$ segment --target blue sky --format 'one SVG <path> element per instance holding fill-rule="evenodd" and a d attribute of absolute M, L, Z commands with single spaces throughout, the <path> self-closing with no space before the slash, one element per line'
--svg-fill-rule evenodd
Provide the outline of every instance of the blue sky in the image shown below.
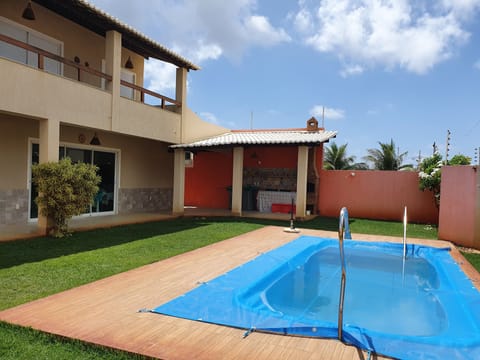
<path fill-rule="evenodd" d="M 259 128 L 282 128 L 303 127 L 313 114 L 321 122 L 321 109 L 325 107 L 325 128 L 338 131 L 336 144 L 348 143 L 347 152 L 359 162 L 369 148 L 378 148 L 378 143 L 393 140 L 401 152 L 408 151 L 406 162 L 415 163 L 420 151 L 422 157 L 431 155 L 434 141 L 444 157 L 447 131 L 451 131 L 450 156 L 461 153 L 474 158 L 475 150 L 480 145 L 480 0 L 325 0 L 321 1 L 299 0 L 90 0 L 93 4 L 200 66 L 201 71 L 190 71 L 188 82 L 188 106 L 204 119 L 232 129 Z M 172 97 L 174 86 L 174 68 L 157 61 L 149 61 L 146 67 L 146 87 Z"/>

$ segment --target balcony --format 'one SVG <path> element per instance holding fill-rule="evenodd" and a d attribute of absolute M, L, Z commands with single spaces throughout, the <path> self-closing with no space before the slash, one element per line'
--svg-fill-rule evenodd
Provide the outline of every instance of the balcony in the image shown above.
<path fill-rule="evenodd" d="M 26 53 L 31 60 L 28 65 L 0 56 L 0 75 L 3 80 L 1 86 L 0 111 L 41 119 L 56 118 L 63 123 L 110 131 L 174 143 L 180 141 L 181 102 L 121 79 L 115 84 L 112 75 L 91 68 L 88 63 L 82 64 L 77 57 L 71 60 L 1 34 L 0 33 L 0 44 Z M 128 94 L 129 99 L 121 95 Z"/>

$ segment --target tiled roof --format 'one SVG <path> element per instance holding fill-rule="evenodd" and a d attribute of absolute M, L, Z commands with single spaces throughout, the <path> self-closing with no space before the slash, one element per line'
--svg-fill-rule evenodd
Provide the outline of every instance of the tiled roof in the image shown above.
<path fill-rule="evenodd" d="M 96 7 L 86 0 L 33 0 L 33 1 L 66 18 L 104 37 L 106 32 L 112 30 L 119 31 L 122 35 L 122 45 L 127 48 L 147 58 L 151 57 L 182 67 L 193 70 L 199 70 L 198 66 L 160 44 L 144 35 L 130 26 L 122 22 L 118 19 Z"/>
<path fill-rule="evenodd" d="M 229 147 L 239 145 L 317 145 L 327 141 L 331 138 L 336 137 L 337 131 L 325 131 L 323 130 L 313 131 L 304 130 L 282 130 L 250 131 L 234 131 L 194 142 L 185 144 L 170 145 L 170 148 L 177 148 L 194 149 L 220 147 Z"/>

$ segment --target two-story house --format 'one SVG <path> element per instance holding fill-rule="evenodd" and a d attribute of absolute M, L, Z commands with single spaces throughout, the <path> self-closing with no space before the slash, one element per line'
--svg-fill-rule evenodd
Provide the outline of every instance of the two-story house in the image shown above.
<path fill-rule="evenodd" d="M 278 131 L 234 131 L 203 121 L 187 106 L 187 73 L 200 69 L 196 65 L 83 0 L 2 0 L 0 7 L 0 226 L 37 223 L 40 232 L 48 231 L 48 220 L 40 214 L 35 203 L 37 193 L 31 178 L 32 164 L 55 161 L 68 156 L 74 161 L 95 164 L 101 177 L 100 191 L 84 216 L 93 216 L 164 212 L 175 215 L 183 215 L 185 200 L 192 201 L 192 193 L 204 195 L 197 204 L 211 207 L 208 197 L 226 196 L 226 185 L 231 187 L 231 214 L 242 215 L 242 198 L 244 185 L 261 184 L 264 190 L 287 190 L 296 194 L 296 217 L 305 217 L 309 197 L 313 196 L 312 209 L 316 208 L 317 197 L 315 191 L 322 159 L 323 144 L 337 133 L 323 130 L 315 119 L 309 119 L 307 128 Z M 169 97 L 144 88 L 144 60 L 151 57 L 176 67 L 176 95 Z M 185 169 L 188 151 L 221 154 L 212 164 L 189 173 Z M 228 201 L 224 199 L 219 206 L 226 209 Z M 206 174 L 203 179 L 194 178 L 202 173 Z"/>
<path fill-rule="evenodd" d="M 55 161 L 65 157 L 97 165 L 102 179 L 98 196 L 86 214 L 95 215 L 163 211 L 183 213 L 183 188 L 174 186 L 175 181 L 182 185 L 184 155 L 183 151 L 170 151 L 169 146 L 223 133 L 228 130 L 201 120 L 187 106 L 186 82 L 188 72 L 200 69 L 194 64 L 85 1 L 79 0 L 39 0 L 29 1 L 5 0 L 0 3 L 0 226 L 38 221 L 41 231 L 46 229 L 46 219 L 40 216 L 34 201 L 36 190 L 31 181 L 31 167 L 33 163 Z M 176 80 L 175 99 L 144 89 L 144 61 L 150 57 L 176 66 Z M 175 174 L 175 160 L 178 166 Z"/>

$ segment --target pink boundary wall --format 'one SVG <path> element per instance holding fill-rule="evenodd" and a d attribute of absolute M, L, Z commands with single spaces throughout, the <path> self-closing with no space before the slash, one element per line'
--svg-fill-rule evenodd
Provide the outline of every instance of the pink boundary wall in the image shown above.
<path fill-rule="evenodd" d="M 480 168 L 473 166 L 447 166 L 442 168 L 441 191 L 439 222 L 439 239 L 452 241 L 456 244 L 480 249 Z"/>
<path fill-rule="evenodd" d="M 337 217 L 342 206 L 346 206 L 351 217 L 385 220 L 392 220 L 401 221 L 403 217 L 404 206 L 408 207 L 408 222 L 438 224 L 438 210 L 435 205 L 432 193 L 428 191 L 424 192 L 420 191 L 419 187 L 418 172 L 339 170 L 321 170 L 320 177 L 319 196 L 318 200 L 319 214 L 323 216 Z"/>

